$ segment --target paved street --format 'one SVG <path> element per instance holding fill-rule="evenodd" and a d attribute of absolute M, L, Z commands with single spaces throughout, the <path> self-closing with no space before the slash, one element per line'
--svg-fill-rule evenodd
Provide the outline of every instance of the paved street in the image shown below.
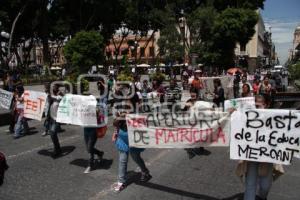
<path fill-rule="evenodd" d="M 207 156 L 203 155 L 189 160 L 184 150 L 165 150 L 149 149 L 142 154 L 154 178 L 145 184 L 141 184 L 136 181 L 138 175 L 134 173 L 137 169 L 135 164 L 130 160 L 128 169 L 133 183 L 120 193 L 116 194 L 112 190 L 112 185 L 117 181 L 117 152 L 111 141 L 111 119 L 110 128 L 105 138 L 98 141 L 97 147 L 105 152 L 103 162 L 98 165 L 97 169 L 89 174 L 82 173 L 87 165 L 88 156 L 83 141 L 82 129 L 77 126 L 62 126 L 65 131 L 59 134 L 65 156 L 55 159 L 50 158 L 52 147 L 49 136 L 41 137 L 42 123 L 33 120 L 28 123 L 31 128 L 31 135 L 15 140 L 9 135 L 5 133 L 6 126 L 0 127 L 0 148 L 7 156 L 10 167 L 6 174 L 5 183 L 0 189 L 1 200 L 66 200 L 70 199 L 77 200 L 91 200 L 98 199 L 115 200 L 119 199 L 126 200 L 143 199 L 194 199 L 213 200 L 222 199 L 235 200 L 243 191 L 243 186 L 235 173 L 236 161 L 229 161 L 229 148 L 208 148 L 211 154 Z M 274 200 L 298 200 L 300 195 L 300 174 L 299 170 L 300 160 L 295 160 L 292 166 L 286 167 L 286 174 L 274 183 L 269 199 Z"/>

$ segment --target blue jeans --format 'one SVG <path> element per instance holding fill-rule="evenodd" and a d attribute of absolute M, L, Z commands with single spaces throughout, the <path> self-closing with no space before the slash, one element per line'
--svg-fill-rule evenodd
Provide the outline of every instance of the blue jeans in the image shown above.
<path fill-rule="evenodd" d="M 127 165 L 128 163 L 128 152 L 120 151 L 119 152 L 119 167 L 118 171 L 119 175 L 118 181 L 121 183 L 125 184 L 126 182 Z M 141 152 L 139 152 L 131 151 L 130 154 L 135 163 L 139 166 L 143 174 L 144 173 L 149 173 L 149 170 L 146 168 L 144 160 L 141 157 Z"/>
<path fill-rule="evenodd" d="M 273 164 L 267 164 L 267 172 L 266 176 L 259 176 L 258 172 L 259 170 L 259 163 L 257 162 L 249 162 L 251 161 L 247 162 L 247 171 L 245 185 L 246 189 L 244 195 L 244 200 L 255 200 L 256 193 L 257 191 L 258 196 L 263 199 L 266 199 L 270 189 L 272 185 L 272 174 Z"/>
<path fill-rule="evenodd" d="M 18 115 L 17 120 L 15 127 L 15 136 L 21 136 L 23 134 L 27 133 L 29 128 L 28 126 L 27 119 L 24 117 L 20 115 Z"/>

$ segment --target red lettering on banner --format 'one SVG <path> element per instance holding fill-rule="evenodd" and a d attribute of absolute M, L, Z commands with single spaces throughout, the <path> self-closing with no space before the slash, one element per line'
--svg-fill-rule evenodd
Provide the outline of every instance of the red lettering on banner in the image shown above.
<path fill-rule="evenodd" d="M 218 130 L 218 138 L 222 138 L 223 140 L 223 142 L 225 145 L 226 141 L 225 135 L 221 127 L 219 127 Z"/>
<path fill-rule="evenodd" d="M 180 142 L 197 143 L 218 143 L 220 138 L 225 145 L 226 141 L 225 135 L 221 127 L 218 128 L 218 129 L 214 131 L 214 129 L 210 128 L 209 129 L 201 130 L 193 128 L 188 128 L 168 129 L 156 129 L 155 133 L 156 143 L 158 145 L 161 143 L 165 144 L 172 143 Z"/>
<path fill-rule="evenodd" d="M 155 136 L 156 140 L 156 144 L 158 145 L 161 138 L 162 136 L 163 138 L 164 133 L 164 129 L 156 129 Z"/>
<path fill-rule="evenodd" d="M 174 144 L 176 142 L 175 139 L 174 135 L 172 131 L 173 130 L 169 130 L 168 132 L 168 136 L 166 140 L 165 139 L 165 144 L 166 142 L 167 144 L 172 137 Z"/>
<path fill-rule="evenodd" d="M 137 118 L 133 119 L 129 119 L 128 121 L 130 127 L 131 126 L 135 128 L 139 128 L 147 126 L 146 125 L 146 118 Z"/>
<path fill-rule="evenodd" d="M 29 99 L 28 98 L 25 102 L 26 107 L 25 108 L 26 110 L 30 110 L 36 112 L 36 111 L 43 112 L 42 107 L 42 105 L 45 100 L 41 98 L 38 98 L 38 101 L 34 101 Z M 29 93 L 25 93 L 28 95 L 29 95 Z"/>

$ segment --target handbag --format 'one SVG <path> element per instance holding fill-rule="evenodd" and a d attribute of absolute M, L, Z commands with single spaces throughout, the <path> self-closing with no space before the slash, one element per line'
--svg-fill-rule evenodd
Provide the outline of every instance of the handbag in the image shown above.
<path fill-rule="evenodd" d="M 102 126 L 104 127 L 97 128 L 96 133 L 97 131 L 97 138 L 103 138 L 106 134 L 107 130 L 107 126 Z"/>

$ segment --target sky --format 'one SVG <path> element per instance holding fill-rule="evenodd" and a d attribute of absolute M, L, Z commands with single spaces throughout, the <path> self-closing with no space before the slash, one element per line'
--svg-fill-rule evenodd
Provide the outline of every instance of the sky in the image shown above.
<path fill-rule="evenodd" d="M 293 45 L 292 45 L 294 34 L 295 28 L 300 25 L 300 0 L 266 0 L 265 3 L 264 8 L 261 12 L 267 30 L 269 31 L 269 27 L 271 27 L 272 39 L 275 44 L 276 51 L 279 57 L 280 63 L 283 64 L 287 61 L 289 49 L 291 49 Z"/>

